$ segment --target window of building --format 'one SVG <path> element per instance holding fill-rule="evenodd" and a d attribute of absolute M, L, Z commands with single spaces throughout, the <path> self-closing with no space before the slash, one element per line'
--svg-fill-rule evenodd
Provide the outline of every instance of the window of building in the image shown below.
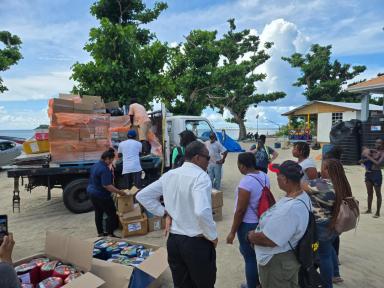
<path fill-rule="evenodd" d="M 334 125 L 338 123 L 343 121 L 343 113 L 338 112 L 336 113 L 332 113 L 332 125 Z"/>

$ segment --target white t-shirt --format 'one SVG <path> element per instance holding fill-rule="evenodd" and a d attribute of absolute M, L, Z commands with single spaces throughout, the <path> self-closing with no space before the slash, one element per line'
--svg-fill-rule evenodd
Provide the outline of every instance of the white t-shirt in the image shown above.
<path fill-rule="evenodd" d="M 278 245 L 274 247 L 255 246 L 256 255 L 258 264 L 263 266 L 267 264 L 273 256 L 273 255 L 286 252 L 292 249 L 288 243 L 289 241 L 294 249 L 305 232 L 308 224 L 309 214 L 308 209 L 311 209 L 311 201 L 307 193 L 303 193 L 296 198 L 284 197 L 281 199 L 272 207 L 264 213 L 262 215 L 259 220 L 259 224 L 256 229 L 256 232 L 263 232 L 265 236 Z M 307 207 L 299 200 L 300 199 L 306 203 Z"/>
<path fill-rule="evenodd" d="M 299 163 L 297 163 L 301 166 L 304 173 L 302 180 L 309 180 L 309 179 L 305 171 L 306 169 L 311 168 L 316 168 L 316 164 L 312 158 L 309 157 Z"/>
<path fill-rule="evenodd" d="M 209 152 L 209 154 L 211 158 L 209 163 L 212 164 L 216 164 L 216 162 L 221 160 L 222 159 L 222 155 L 221 154 L 228 150 L 217 140 L 213 143 L 209 142 L 211 141 L 209 140 L 205 142 L 205 144 Z"/>
<path fill-rule="evenodd" d="M 121 142 L 118 147 L 118 153 L 121 153 L 123 156 L 123 170 L 122 174 L 124 174 L 138 172 L 142 171 L 142 168 L 140 162 L 140 158 L 139 153 L 142 152 L 142 143 L 138 141 L 132 139 L 128 139 L 128 140 Z"/>

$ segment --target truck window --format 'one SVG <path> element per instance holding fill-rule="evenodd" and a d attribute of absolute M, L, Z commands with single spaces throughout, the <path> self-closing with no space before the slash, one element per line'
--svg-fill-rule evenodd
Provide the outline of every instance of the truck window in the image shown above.
<path fill-rule="evenodd" d="M 207 121 L 203 120 L 186 120 L 186 129 L 191 131 L 200 139 L 204 141 L 208 140 L 209 138 L 209 134 L 212 130 L 210 126 Z"/>

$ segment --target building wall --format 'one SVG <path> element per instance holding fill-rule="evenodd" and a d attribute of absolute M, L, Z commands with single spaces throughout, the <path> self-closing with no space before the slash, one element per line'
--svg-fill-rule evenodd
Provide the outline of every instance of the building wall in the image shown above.
<path fill-rule="evenodd" d="M 332 127 L 332 113 L 319 113 L 318 115 L 317 140 L 318 142 L 325 143 L 329 143 L 330 141 L 329 135 Z M 347 111 L 343 112 L 343 121 L 348 121 L 354 119 L 356 119 L 357 115 L 356 111 Z"/>

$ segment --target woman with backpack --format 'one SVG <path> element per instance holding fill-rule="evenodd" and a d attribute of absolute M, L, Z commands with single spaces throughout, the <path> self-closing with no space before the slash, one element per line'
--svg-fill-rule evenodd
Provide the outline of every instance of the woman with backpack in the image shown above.
<path fill-rule="evenodd" d="M 264 187 L 270 187 L 270 182 L 268 176 L 264 173 L 256 168 L 256 160 L 252 152 L 246 152 L 238 155 L 238 161 L 237 163 L 240 173 L 244 175 L 235 191 L 235 212 L 231 230 L 226 239 L 228 244 L 232 244 L 237 233 L 237 235 L 240 246 L 240 251 L 244 258 L 245 264 L 246 285 L 244 284 L 240 287 L 257 288 L 260 284 L 258 274 L 257 264 L 255 251 L 251 244 L 247 241 L 248 232 L 256 229 L 259 219 L 257 211 L 262 192 Z"/>
<path fill-rule="evenodd" d="M 319 240 L 319 249 L 318 251 L 320 263 L 320 273 L 325 285 L 324 288 L 329 288 L 333 287 L 333 282 L 338 283 L 344 281 L 340 276 L 336 252 L 332 244 L 338 234 L 335 229 L 341 205 L 343 200 L 348 197 L 352 197 L 352 192 L 343 167 L 340 161 L 336 159 L 325 159 L 322 164 L 321 173 L 322 178 L 309 181 L 307 184 L 303 184 L 303 189 L 307 192 L 311 199 L 313 210 L 315 216 L 317 232 Z"/>
<path fill-rule="evenodd" d="M 197 140 L 197 138 L 193 132 L 188 130 L 184 130 L 179 134 L 180 138 L 180 146 L 175 147 L 172 152 L 171 162 L 172 166 L 172 169 L 180 167 L 183 164 L 184 160 L 185 150 L 186 146 L 196 140 Z"/>

